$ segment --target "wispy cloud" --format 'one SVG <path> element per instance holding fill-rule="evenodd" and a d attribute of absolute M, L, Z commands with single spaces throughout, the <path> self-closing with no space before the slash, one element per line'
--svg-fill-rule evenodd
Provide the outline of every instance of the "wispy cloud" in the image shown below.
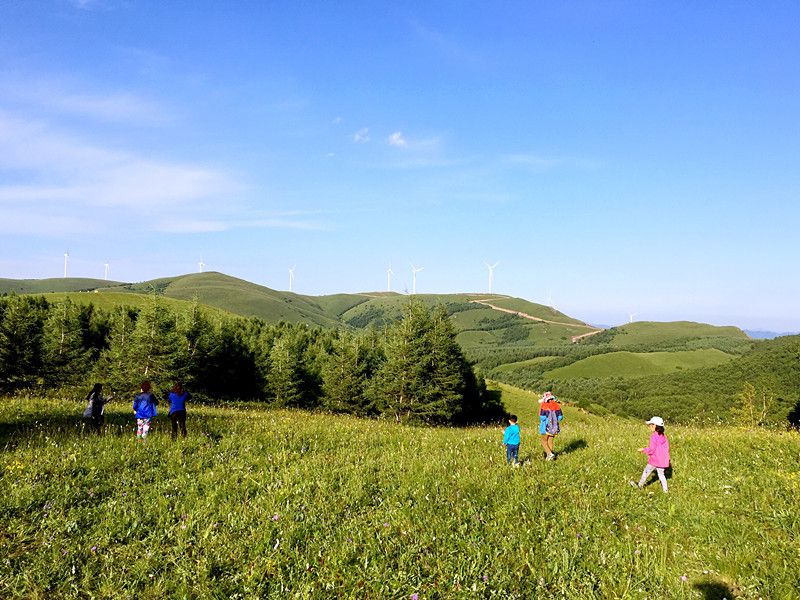
<path fill-rule="evenodd" d="M 41 78 L 10 78 L 0 82 L 0 92 L 6 104 L 20 104 L 29 112 L 33 109 L 45 115 L 57 114 L 85 117 L 93 120 L 109 122 L 123 122 L 140 125 L 162 125 L 176 119 L 175 115 L 153 100 L 124 91 L 110 90 L 104 93 L 86 91 L 85 86 L 78 82 Z"/>
<path fill-rule="evenodd" d="M 353 134 L 353 141 L 357 143 L 366 143 L 370 141 L 369 132 L 369 128 L 362 128 Z"/>
<path fill-rule="evenodd" d="M 143 229 L 181 231 L 213 231 L 232 228 L 245 221 L 240 214 L 230 216 L 223 214 L 224 206 L 238 206 L 246 188 L 237 178 L 226 172 L 209 166 L 146 157 L 137 153 L 96 144 L 52 127 L 44 122 L 16 118 L 0 112 L 0 208 L 5 216 L 3 229 L 8 232 L 52 235 L 124 228 L 137 221 Z"/>
<path fill-rule="evenodd" d="M 401 131 L 397 131 L 393 133 L 388 137 L 388 143 L 393 146 L 398 147 L 407 147 L 408 144 Z"/>

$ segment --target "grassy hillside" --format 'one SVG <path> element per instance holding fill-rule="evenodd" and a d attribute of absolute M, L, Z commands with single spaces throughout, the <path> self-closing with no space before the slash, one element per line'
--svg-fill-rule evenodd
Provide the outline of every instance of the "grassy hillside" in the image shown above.
<path fill-rule="evenodd" d="M 715 339 L 720 338 L 745 342 L 749 340 L 747 334 L 739 328 L 730 326 L 723 327 L 700 323 L 684 321 L 675 322 L 637 322 L 609 329 L 602 333 L 588 338 L 581 343 L 588 345 L 606 344 L 615 349 L 627 349 L 645 347 L 653 348 L 678 343 L 682 343 L 688 340 L 707 338 Z"/>
<path fill-rule="evenodd" d="M 800 520 L 795 506 L 800 489 L 800 439 L 798 435 L 728 429 L 668 426 L 673 462 L 669 495 L 663 495 L 656 483 L 639 492 L 626 483 L 639 475 L 645 461 L 635 449 L 645 444 L 649 433 L 641 422 L 596 417 L 566 406 L 557 462 L 542 462 L 534 434 L 536 401 L 531 394 L 503 387 L 504 402 L 521 417 L 523 467 L 505 466 L 501 428 L 435 429 L 404 427 L 385 422 L 253 408 L 189 407 L 189 438 L 174 444 L 166 433 L 163 415 L 146 444 L 134 442 L 128 401 L 109 404 L 108 433 L 101 437 L 86 436 L 79 425 L 82 402 L 36 398 L 0 399 L 0 597 L 165 597 L 429 598 L 456 597 L 541 598 L 798 598 Z"/>
<path fill-rule="evenodd" d="M 51 302 L 57 302 L 69 298 L 73 303 L 85 305 L 92 304 L 97 308 L 108 311 L 122 305 L 141 308 L 152 298 L 149 294 L 104 290 L 97 290 L 92 292 L 77 293 L 69 292 L 40 294 Z M 184 313 L 191 308 L 192 302 L 165 297 L 161 299 L 167 307 L 178 313 Z M 238 315 L 210 306 L 206 305 L 202 307 L 209 313 L 213 315 L 229 317 L 238 317 Z"/>
<path fill-rule="evenodd" d="M 120 285 L 119 282 L 108 281 L 99 279 L 83 278 L 55 278 L 35 280 L 31 279 L 22 280 L 16 279 L 8 279 L 0 278 L 0 294 L 4 293 L 31 294 L 38 294 L 50 292 L 70 292 L 89 291 L 100 288 L 105 288 Z"/>
<path fill-rule="evenodd" d="M 617 377 L 625 378 L 672 373 L 685 369 L 693 369 L 718 365 L 730 361 L 733 357 L 717 349 L 706 349 L 691 351 L 638 353 L 633 353 L 625 351 L 615 352 L 589 357 L 566 366 L 544 372 L 546 377 L 560 380 L 578 378 L 594 378 Z"/>

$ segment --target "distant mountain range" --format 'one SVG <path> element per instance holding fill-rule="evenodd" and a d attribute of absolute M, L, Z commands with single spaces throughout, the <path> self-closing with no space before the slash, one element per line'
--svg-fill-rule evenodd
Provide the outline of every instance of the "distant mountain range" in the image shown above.
<path fill-rule="evenodd" d="M 153 293 L 177 307 L 196 301 L 217 313 L 259 318 L 269 322 L 305 323 L 312 326 L 364 328 L 371 326 L 380 327 L 399 318 L 410 296 L 391 292 L 372 292 L 311 296 L 275 290 L 217 272 L 206 272 L 132 283 L 83 278 L 59 278 L 35 280 L 0 279 L 0 293 L 43 294 L 54 300 L 68 296 L 76 302 L 89 303 L 107 309 L 120 304 L 142 305 Z M 418 294 L 415 299 L 429 305 L 443 303 L 450 313 L 461 344 L 468 353 L 477 358 L 504 353 L 529 354 L 537 349 L 548 349 L 594 342 L 595 334 L 603 332 L 602 338 L 614 346 L 635 342 L 662 344 L 675 340 L 715 337 L 747 338 L 741 329 L 688 322 L 662 323 L 638 322 L 604 330 L 564 314 L 550 307 L 507 295 L 465 294 Z"/>
<path fill-rule="evenodd" d="M 770 331 L 750 330 L 745 329 L 744 332 L 750 337 L 754 339 L 772 339 L 783 336 L 792 335 L 796 335 L 800 332 L 774 332 Z"/>

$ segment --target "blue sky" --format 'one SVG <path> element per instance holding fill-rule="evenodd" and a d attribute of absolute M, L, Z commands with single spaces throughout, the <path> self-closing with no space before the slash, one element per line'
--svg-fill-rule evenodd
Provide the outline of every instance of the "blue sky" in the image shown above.
<path fill-rule="evenodd" d="M 417 275 L 417 293 L 488 291 L 487 263 L 496 263 L 494 291 L 541 302 L 593 323 L 685 319 L 779 331 L 800 330 L 797 232 L 800 227 L 800 8 L 799 2 L 666 3 L 662 2 L 161 2 L 65 1 L 0 3 L 0 278 L 62 277 L 65 251 L 69 251 L 69 275 L 102 278 L 107 260 L 112 280 L 136 281 L 197 271 L 200 259 L 212 269 L 278 289 L 288 289 L 288 267 L 295 266 L 294 291 L 311 295 L 385 289 L 390 265 L 395 292 L 412 289 L 411 263 L 425 268 Z"/>

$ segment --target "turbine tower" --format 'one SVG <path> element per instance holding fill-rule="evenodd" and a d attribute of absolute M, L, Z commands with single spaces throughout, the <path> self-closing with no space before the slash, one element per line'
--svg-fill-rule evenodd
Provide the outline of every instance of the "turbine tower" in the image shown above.
<path fill-rule="evenodd" d="M 417 268 L 412 264 L 411 263 L 412 273 L 412 295 L 416 295 L 416 274 L 424 269 L 424 267 L 421 267 Z"/>
<path fill-rule="evenodd" d="M 636 315 L 636 313 L 630 313 L 629 316 L 629 323 L 633 323 L 633 319 Z"/>
<path fill-rule="evenodd" d="M 69 253 L 68 251 L 64 253 L 64 278 L 68 278 L 68 265 Z"/>
<path fill-rule="evenodd" d="M 484 262 L 489 272 L 489 293 L 491 296 L 493 289 L 494 269 L 499 265 L 499 261 L 491 265 L 487 262 Z"/>
<path fill-rule="evenodd" d="M 292 292 L 293 290 L 294 272 L 296 265 L 295 265 L 288 269 L 289 277 L 289 292 Z"/>
<path fill-rule="evenodd" d="M 199 273 L 203 273 L 206 265 L 201 257 L 200 261 L 198 262 L 199 272 Z"/>
<path fill-rule="evenodd" d="M 390 292 L 392 291 L 391 284 L 392 277 L 393 273 L 391 266 L 389 266 L 387 270 L 387 291 Z"/>
<path fill-rule="evenodd" d="M 109 270 L 110 272 L 110 266 L 108 260 L 104 263 L 104 280 L 108 281 Z"/>

